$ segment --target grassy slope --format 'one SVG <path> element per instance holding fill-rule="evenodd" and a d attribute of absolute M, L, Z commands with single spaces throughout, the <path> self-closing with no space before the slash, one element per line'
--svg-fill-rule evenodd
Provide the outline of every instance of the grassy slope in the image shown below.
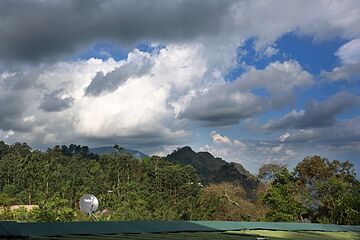
<path fill-rule="evenodd" d="M 225 233 L 230 234 L 247 236 L 266 237 L 266 239 L 285 239 L 308 240 L 316 239 L 320 240 L 342 240 L 360 239 L 360 232 L 332 232 L 310 231 L 304 231 L 300 232 L 288 231 L 282 231 L 260 230 L 244 230 L 242 231 L 228 231 Z"/>

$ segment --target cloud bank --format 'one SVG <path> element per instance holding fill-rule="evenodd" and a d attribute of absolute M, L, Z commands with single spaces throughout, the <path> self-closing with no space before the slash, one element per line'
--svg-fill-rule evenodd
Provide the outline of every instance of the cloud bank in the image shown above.
<path fill-rule="evenodd" d="M 45 148 L 54 144 L 68 144 L 73 142 L 95 146 L 119 143 L 145 150 L 149 153 L 159 152 L 184 144 L 194 143 L 203 149 L 213 149 L 220 156 L 239 161 L 284 161 L 300 155 L 302 146 L 324 145 L 330 148 L 356 149 L 358 145 L 358 115 L 359 93 L 357 89 L 360 72 L 360 27 L 360 2 L 356 0 L 342 1 L 246 1 L 185 0 L 175 1 L 160 0 L 150 1 L 79 1 L 3 0 L 0 4 L 0 135 L 8 141 L 25 141 L 36 147 Z M 337 64 L 318 75 L 312 75 L 307 64 L 279 49 L 275 42 L 289 32 L 300 39 L 305 36 L 312 38 L 314 45 L 337 39 L 344 41 L 334 55 L 339 60 Z M 95 44 L 104 42 L 120 48 L 125 52 L 124 57 L 119 60 L 110 52 L 107 59 L 82 59 L 77 57 Z M 248 65 L 243 59 L 249 56 L 247 51 L 239 51 L 248 41 L 253 39 L 255 55 L 266 63 L 262 66 Z M 313 100 L 305 92 L 322 88 L 326 90 Z M 234 69 L 244 70 L 230 80 L 225 77 Z M 156 51 L 139 50 L 141 44 L 155 46 Z M 233 129 L 233 136 L 223 134 L 224 129 Z"/>

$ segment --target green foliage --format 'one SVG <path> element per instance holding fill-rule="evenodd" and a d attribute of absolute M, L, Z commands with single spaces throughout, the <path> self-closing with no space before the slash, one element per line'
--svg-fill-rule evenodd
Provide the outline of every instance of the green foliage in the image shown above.
<path fill-rule="evenodd" d="M 329 191 L 326 195 L 319 200 L 321 200 L 321 204 L 316 215 L 317 220 L 322 223 L 349 224 L 360 223 L 360 184 L 359 182 L 352 184 L 334 177 L 333 177 L 325 184 L 318 185 L 319 191 Z"/>
<path fill-rule="evenodd" d="M 33 221 L 55 221 L 92 220 L 89 216 L 79 212 L 79 199 L 83 194 L 91 193 L 99 197 L 100 207 L 95 214 L 101 220 L 228 220 L 254 221 L 263 220 L 276 221 L 297 221 L 310 220 L 314 222 L 346 224 L 360 224 L 360 183 L 355 177 L 353 166 L 348 162 L 331 161 L 317 156 L 305 158 L 291 173 L 283 166 L 267 165 L 260 168 L 259 179 L 270 177 L 270 181 L 259 181 L 244 169 L 241 164 L 228 163 L 207 153 L 195 153 L 188 147 L 179 149 L 167 158 L 153 156 L 139 160 L 124 152 L 120 146 L 115 146 L 116 152 L 100 156 L 90 153 L 88 147 L 73 144 L 69 146 L 57 146 L 44 152 L 32 151 L 28 145 L 19 143 L 8 145 L 0 141 L 0 220 Z M 260 203 L 254 198 L 249 198 L 256 191 L 262 191 Z M 25 209 L 31 204 L 32 210 Z M 266 186 L 259 190 L 258 186 Z"/>
<path fill-rule="evenodd" d="M 246 193 L 242 186 L 236 183 L 224 182 L 225 183 L 214 184 L 204 187 L 203 191 L 200 197 L 200 202 L 197 208 L 198 212 L 196 213 L 198 214 L 197 219 L 208 220 L 240 221 L 260 221 L 266 209 L 257 202 L 253 202 L 245 197 Z"/>
<path fill-rule="evenodd" d="M 29 222 L 34 221 L 33 217 L 34 215 L 32 211 L 31 210 L 27 210 L 24 206 L 20 206 L 22 207 L 16 209 L 12 211 L 13 215 L 13 220 L 15 220 L 19 222 Z"/>
<path fill-rule="evenodd" d="M 60 221 L 71 221 L 75 220 L 75 213 L 74 209 L 72 209 L 70 204 L 68 200 L 55 196 L 53 196 L 53 197 L 46 201 L 41 201 L 39 205 L 39 208 L 32 210 L 32 220 L 37 221 L 45 222 Z"/>
<path fill-rule="evenodd" d="M 272 221 L 302 221 L 306 219 L 313 222 L 341 224 L 349 224 L 360 225 L 360 189 L 359 182 L 356 178 L 354 169 L 352 164 L 347 161 L 341 162 L 336 160 L 332 161 L 318 156 L 314 156 L 306 158 L 297 165 L 293 173 L 288 172 L 285 168 L 275 173 L 275 177 L 269 188 L 262 196 L 262 201 L 271 209 L 265 219 Z"/>
<path fill-rule="evenodd" d="M 116 146 L 117 151 L 109 155 L 95 156 L 88 152 L 88 148 L 76 145 L 64 146 L 56 146 L 52 149 L 48 149 L 45 153 L 37 151 L 30 152 L 28 146 L 23 144 L 8 145 L 0 143 L 0 150 L 1 154 L 0 165 L 5 169 L 11 169 L 15 172 L 9 177 L 9 171 L 2 172 L 0 180 L 3 184 L 0 195 L 0 205 L 4 207 L 2 214 L 2 219 L 11 219 L 21 221 L 55 221 L 90 220 L 89 216 L 77 212 L 80 197 L 86 193 L 91 193 L 99 197 L 100 207 L 96 213 L 98 218 L 102 220 L 178 220 L 184 218 L 184 214 L 189 219 L 195 217 L 194 212 L 198 203 L 201 188 L 198 184 L 199 179 L 193 166 L 185 166 L 171 163 L 163 158 L 157 157 L 146 158 L 144 161 L 138 160 L 123 152 L 120 147 Z M 16 204 L 34 204 L 39 206 L 29 211 L 21 207 L 11 211 L 7 207 Z"/>
<path fill-rule="evenodd" d="M 286 166 L 282 165 L 274 164 L 269 163 L 271 164 L 263 164 L 259 169 L 258 178 L 265 181 L 273 181 L 275 177 L 275 174 L 279 174 L 280 173 L 286 169 Z"/>
<path fill-rule="evenodd" d="M 266 215 L 266 220 L 278 222 L 283 221 L 299 221 L 302 219 L 302 215 L 306 213 L 307 209 L 302 206 L 296 199 L 297 190 L 294 179 L 290 172 L 286 168 L 281 170 L 274 174 L 274 180 L 271 188 L 262 196 L 263 203 L 271 209 Z"/>
<path fill-rule="evenodd" d="M 355 176 L 355 172 L 352 164 L 348 161 L 342 162 L 336 160 L 330 161 L 327 159 L 316 156 L 306 158 L 296 166 L 294 173 L 297 179 L 297 184 L 299 189 L 303 194 L 303 204 L 312 210 L 311 220 L 317 222 L 325 223 L 348 224 L 359 224 L 360 210 L 360 205 L 352 204 L 358 202 L 355 198 L 359 198 L 359 183 Z"/>
<path fill-rule="evenodd" d="M 200 178 L 201 182 L 205 185 L 217 183 L 228 182 L 234 182 L 241 185 L 246 192 L 246 197 L 255 200 L 253 192 L 257 188 L 259 183 L 258 179 L 246 170 L 241 164 L 232 162 L 230 163 L 220 158 L 215 157 L 207 152 L 201 152 L 195 153 L 190 147 L 186 146 L 187 147 L 179 148 L 166 157 L 166 159 L 172 162 L 181 164 L 186 165 L 192 165 L 196 170 Z"/>
<path fill-rule="evenodd" d="M 7 207 L 14 204 L 16 200 L 8 194 L 6 193 L 1 193 L 0 196 L 0 206 L 5 207 Z"/>
<path fill-rule="evenodd" d="M 9 207 L 2 207 L 0 210 L 0 221 L 3 221 L 14 220 L 14 215 L 13 211 L 11 211 Z"/>

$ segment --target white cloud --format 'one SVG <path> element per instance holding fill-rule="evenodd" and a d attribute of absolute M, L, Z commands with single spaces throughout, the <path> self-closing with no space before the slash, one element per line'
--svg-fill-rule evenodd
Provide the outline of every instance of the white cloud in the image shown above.
<path fill-rule="evenodd" d="M 244 151 L 247 147 L 245 143 L 244 145 L 244 143 L 240 141 L 235 139 L 234 141 L 233 141 L 235 146 L 237 146 L 241 149 L 244 149 Z"/>
<path fill-rule="evenodd" d="M 269 57 L 278 51 L 273 43 L 286 33 L 313 35 L 315 42 L 339 36 L 346 39 L 353 39 L 340 48 L 337 53 L 344 65 L 334 69 L 327 78 L 349 79 L 359 75 L 359 58 L 360 20 L 360 1 L 301 1 L 261 0 L 256 1 L 233 1 L 226 5 L 212 2 L 206 7 L 188 2 L 178 2 L 182 14 L 170 14 L 179 10 L 170 4 L 163 5 L 168 11 L 162 11 L 161 2 L 149 4 L 150 10 L 135 21 L 132 15 L 117 14 L 121 11 L 128 12 L 137 8 L 137 3 L 115 5 L 116 1 L 103 4 L 104 17 L 85 18 L 101 12 L 84 10 L 85 21 L 81 21 L 69 28 L 64 28 L 49 39 L 58 44 L 49 44 L 51 52 L 37 41 L 32 42 L 34 48 L 28 47 L 29 41 L 10 37 L 19 33 L 33 41 L 34 31 L 8 31 L 10 38 L 3 38 L 2 55 L 15 59 L 22 54 L 21 59 L 41 59 L 53 54 L 63 57 L 65 53 L 74 54 L 73 50 L 79 51 L 78 46 L 85 46 L 100 39 L 114 39 L 116 43 L 125 41 L 129 48 L 141 41 L 153 40 L 167 46 L 151 54 L 132 51 L 129 59 L 123 61 L 91 59 L 87 61 L 71 61 L 27 66 L 24 72 L 8 69 L 0 77 L 0 126 L 6 134 L 11 129 L 19 139 L 40 145 L 76 142 L 86 144 L 120 143 L 156 147 L 164 145 L 173 146 L 190 137 L 189 120 L 201 121 L 209 125 L 223 125 L 236 124 L 242 119 L 249 119 L 268 110 L 292 104 L 295 89 L 308 86 L 314 83 L 312 76 L 302 68 L 296 60 L 270 63 L 265 69 L 257 69 L 250 66 L 247 72 L 232 83 L 225 82 L 223 78 L 230 68 L 236 66 L 237 49 L 248 39 L 255 39 L 255 49 Z M 215 151 L 227 155 L 231 159 L 247 159 L 246 151 L 254 151 L 254 147 L 246 141 L 234 140 L 219 134 L 227 144 L 216 144 Z M 109 81 L 98 96 L 91 95 L 85 96 L 85 90 L 95 78 L 97 71 L 109 76 L 99 80 Z M 128 74 L 121 75 L 124 81 L 119 81 L 116 70 L 133 62 L 145 64 L 146 59 L 152 62 L 143 74 L 134 74 L 131 67 Z M 276 144 L 267 143 L 265 151 L 270 159 L 282 159 L 281 154 L 292 155 L 286 144 L 282 149 Z M 41 110 L 39 100 L 52 99 L 44 97 L 59 92 L 65 94 L 51 100 L 68 100 L 47 112 Z M 19 15 L 3 16 L 22 29 L 38 21 L 35 17 L 27 22 Z M 317 135 L 326 134 L 318 129 L 311 132 L 303 132 L 301 136 L 284 135 L 278 139 L 282 142 Z M 110 26 L 111 31 L 106 28 L 97 28 L 90 37 L 82 31 L 96 25 L 103 26 L 104 22 Z M 58 10 L 62 13 L 68 13 L 69 8 L 56 8 L 56 4 L 45 7 L 51 11 Z M 260 96 L 253 93 L 254 88 L 263 88 L 270 96 Z M 41 12 L 32 16 L 41 15 L 39 19 L 60 15 Z M 67 23 L 60 21 L 47 21 L 49 25 L 37 30 L 42 31 L 52 27 L 52 22 Z M 67 30 L 74 33 L 74 42 L 68 41 Z M 303 111 L 294 111 L 288 116 L 303 115 Z M 70 14 L 64 19 L 70 22 L 74 15 Z M 28 51 L 22 51 L 20 46 L 25 44 Z M 184 20 L 192 22 L 190 26 L 184 25 Z M 23 120 L 33 115 L 32 122 Z M 134 26 L 121 28 L 117 27 L 119 22 L 121 26 Z M 0 25 L 5 26 L 7 21 L 2 21 Z M 257 161 L 249 156 L 248 161 Z M 208 11 L 215 14 L 209 16 Z"/>
<path fill-rule="evenodd" d="M 216 132 L 217 131 L 212 131 L 211 134 L 212 139 L 214 143 L 232 144 L 231 140 L 226 136 L 223 136 Z"/>
<path fill-rule="evenodd" d="M 337 51 L 335 55 L 339 57 L 342 63 L 342 65 L 334 68 L 330 71 L 324 71 L 320 74 L 326 79 L 332 81 L 346 80 L 348 81 L 355 80 L 359 81 L 360 71 L 360 38 L 357 38 L 350 41 L 341 46 Z"/>
<path fill-rule="evenodd" d="M 27 116 L 23 118 L 23 121 L 26 122 L 34 122 L 35 118 L 35 116 L 31 115 L 32 116 Z"/>
<path fill-rule="evenodd" d="M 326 79 L 332 81 L 338 81 L 347 80 L 345 81 L 359 80 L 360 72 L 360 63 L 356 63 L 358 64 L 346 64 L 339 67 L 336 67 L 330 71 L 328 72 L 324 71 L 320 74 Z"/>
<path fill-rule="evenodd" d="M 279 141 L 281 142 L 285 142 L 286 140 L 290 135 L 290 133 L 286 133 L 284 134 L 279 137 Z"/>
<path fill-rule="evenodd" d="M 15 132 L 11 130 L 9 130 L 4 137 L 6 139 L 7 139 L 15 134 Z"/>
<path fill-rule="evenodd" d="M 147 146 L 171 145 L 176 144 L 190 134 L 176 119 L 176 115 L 171 104 L 175 103 L 199 85 L 206 70 L 206 64 L 202 56 L 202 45 L 170 45 L 147 58 L 151 58 L 153 64 L 149 71 L 140 76 L 130 75 L 123 84 L 110 91 L 97 96 L 85 96 L 85 90 L 98 72 L 108 73 L 125 64 L 127 60 L 117 62 L 112 59 L 105 60 L 91 59 L 86 61 L 64 62 L 54 64 L 45 67 L 34 81 L 37 84 L 42 86 L 41 90 L 30 88 L 23 90 L 30 93 L 36 90 L 36 95 L 25 94 L 21 96 L 29 105 L 26 111 L 19 115 L 19 120 L 33 125 L 32 131 L 18 135 L 19 139 L 37 145 L 46 145 L 76 142 L 88 144 L 107 144 L 118 143 Z M 72 98 L 72 104 L 64 108 L 60 108 L 55 111 L 46 112 L 38 107 L 46 94 L 61 92 L 67 93 L 58 97 Z M 134 57 L 144 54 L 135 49 L 130 55 Z"/>
<path fill-rule="evenodd" d="M 279 51 L 279 50 L 271 46 L 267 46 L 265 50 L 264 49 L 264 54 L 266 57 L 270 57 L 277 54 Z"/>
<path fill-rule="evenodd" d="M 343 64 L 353 64 L 360 63 L 360 38 L 356 39 L 354 39 L 347 43 L 341 46 L 336 53 L 336 57 L 337 55 L 341 60 Z"/>
<path fill-rule="evenodd" d="M 201 122 L 204 125 L 228 125 L 238 123 L 241 119 L 245 119 L 270 109 L 276 108 L 290 103 L 295 89 L 308 86 L 314 83 L 312 76 L 307 72 L 303 70 L 298 62 L 294 61 L 286 61 L 281 63 L 277 61 L 269 64 L 265 69 L 258 69 L 252 68 L 246 73 L 239 77 L 236 81 L 215 85 L 211 87 L 206 91 L 193 93 L 191 98 L 186 101 L 188 104 L 179 111 L 179 118 L 189 119 Z M 270 96 L 259 96 L 251 92 L 254 88 L 264 88 L 269 92 Z"/>
<path fill-rule="evenodd" d="M 307 71 L 303 70 L 299 63 L 296 61 L 287 61 L 281 62 L 277 61 L 269 64 L 265 69 L 261 70 L 253 68 L 248 72 L 240 77 L 236 82 L 236 86 L 241 89 L 251 89 L 257 87 L 265 87 L 269 91 L 274 94 L 291 94 L 294 89 L 298 87 L 303 87 L 312 85 L 314 82 L 312 76 Z"/>
<path fill-rule="evenodd" d="M 355 38 L 360 36 L 360 30 L 358 26 L 360 19 L 359 9 L 360 4 L 357 0 L 343 2 L 326 0 L 305 2 L 300 0 L 296 1 L 288 1 L 277 0 L 273 1 L 237 1 L 232 9 L 233 20 L 238 31 L 245 36 L 256 36 L 258 40 L 256 43 L 256 48 L 261 49 L 272 43 L 280 36 L 286 33 L 294 31 L 301 34 L 306 34 L 313 35 L 316 41 L 319 41 L 332 38 L 336 36 L 341 36 L 347 38 Z"/>

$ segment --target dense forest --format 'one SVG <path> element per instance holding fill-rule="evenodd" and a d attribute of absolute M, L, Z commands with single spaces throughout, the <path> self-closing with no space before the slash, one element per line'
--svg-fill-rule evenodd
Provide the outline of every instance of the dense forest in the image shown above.
<path fill-rule="evenodd" d="M 83 194 L 90 193 L 98 197 L 100 205 L 96 215 L 99 220 L 233 220 L 242 221 L 285 221 L 345 224 L 360 224 L 360 184 L 355 175 L 353 165 L 349 162 L 332 161 L 318 156 L 307 157 L 292 170 L 283 165 L 269 164 L 262 165 L 257 176 L 251 174 L 238 163 L 229 163 L 206 152 L 195 153 L 190 147 L 179 148 L 166 157 L 151 156 L 140 159 L 135 158 L 116 145 L 114 153 L 99 155 L 91 153 L 88 147 L 76 145 L 64 146 L 56 146 L 44 152 L 33 150 L 26 144 L 17 143 L 10 145 L 0 141 L 0 220 L 33 221 L 68 221 L 91 220 L 88 216 L 79 211 L 78 201 Z M 31 210 L 25 207 L 33 204 Z"/>

